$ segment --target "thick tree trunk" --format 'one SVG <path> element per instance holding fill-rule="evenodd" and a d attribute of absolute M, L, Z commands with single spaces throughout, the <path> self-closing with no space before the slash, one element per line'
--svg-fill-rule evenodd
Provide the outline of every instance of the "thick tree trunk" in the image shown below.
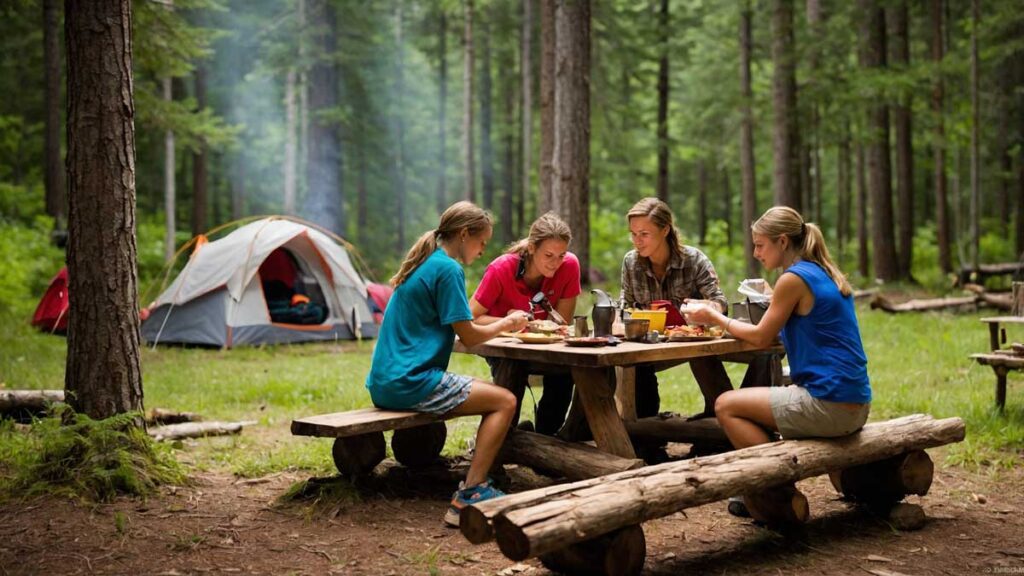
<path fill-rule="evenodd" d="M 341 174 L 342 165 L 341 146 L 337 123 L 329 117 L 329 112 L 338 105 L 338 65 L 336 61 L 337 28 L 335 7 L 327 0 L 309 0 L 308 6 L 311 20 L 316 23 L 309 36 L 316 47 L 317 58 L 309 73 L 309 98 L 310 126 L 306 172 L 307 178 L 307 193 L 303 211 L 306 219 L 344 237 L 346 233 L 344 205 Z"/>
<path fill-rule="evenodd" d="M 438 47 L 439 68 L 438 79 L 439 88 L 438 119 L 438 178 L 436 194 L 436 208 L 439 214 L 444 212 L 448 205 L 447 201 L 446 178 L 447 165 L 446 156 L 446 116 L 448 83 L 447 82 L 447 17 L 443 9 L 439 14 Z"/>
<path fill-rule="evenodd" d="M 944 80 L 940 67 L 944 57 L 944 0 L 930 0 L 932 33 L 931 42 L 931 52 L 935 70 L 932 91 L 931 107 L 935 120 L 933 143 L 934 187 L 936 230 L 940 269 L 947 275 L 953 271 L 951 252 L 950 221 L 948 210 L 946 167 L 946 150 L 944 124 Z"/>
<path fill-rule="evenodd" d="M 515 561 L 545 554 L 617 529 L 738 494 L 757 493 L 767 487 L 778 486 L 841 469 L 887 458 L 903 453 L 960 441 L 964 436 L 964 423 L 958 418 L 935 420 L 925 415 L 915 415 L 867 425 L 857 434 L 840 439 L 786 441 L 760 445 L 709 457 L 651 466 L 584 481 L 526 492 L 473 505 L 463 515 L 493 513 L 496 540 L 503 554 Z"/>
<path fill-rule="evenodd" d="M 44 0 L 43 7 L 44 69 L 45 75 L 45 173 L 44 180 L 46 213 L 54 219 L 55 228 L 60 230 L 65 228 L 66 202 L 65 168 L 61 148 L 61 78 L 60 23 L 60 4 L 58 0 Z"/>
<path fill-rule="evenodd" d="M 740 158 L 742 182 L 742 217 L 741 228 L 743 232 L 747 277 L 754 278 L 759 275 L 759 261 L 754 257 L 752 237 L 748 230 L 757 216 L 756 179 L 756 164 L 754 155 L 753 130 L 751 64 L 752 42 L 751 25 L 752 13 L 749 0 L 745 0 L 741 11 L 739 36 L 740 44 L 740 72 L 742 103 L 742 115 L 740 137 Z"/>
<path fill-rule="evenodd" d="M 520 197 L 525 199 L 531 195 L 532 185 L 533 137 L 532 133 L 533 91 L 532 46 L 533 12 L 534 0 L 522 0 L 522 23 L 520 44 L 521 104 L 521 139 L 522 161 Z M 505 242 L 513 241 L 511 215 L 511 209 L 508 214 L 509 218 L 509 235 Z M 512 120 L 512 112 L 509 108 L 509 126 Z M 510 189 L 508 195 L 513 194 Z"/>
<path fill-rule="evenodd" d="M 132 13 L 130 0 L 103 2 L 65 1 L 65 29 L 68 58 L 67 179 L 69 186 L 69 227 L 68 262 L 70 302 L 65 391 L 75 411 L 100 419 L 124 412 L 142 410 L 143 394 L 139 355 L 139 322 L 136 260 L 134 103 L 132 69 Z"/>
<path fill-rule="evenodd" d="M 872 228 L 871 242 L 874 277 L 884 281 L 894 280 L 899 277 L 896 254 L 892 201 L 889 135 L 889 111 L 879 95 L 869 106 L 867 158 L 868 170 L 868 187 L 870 200 Z M 881 70 L 886 68 L 886 27 L 884 10 L 877 5 L 877 0 L 858 0 L 863 21 L 861 34 L 864 44 L 864 68 L 871 70 Z"/>
<path fill-rule="evenodd" d="M 464 0 L 464 24 L 463 37 L 464 55 L 463 78 L 463 153 L 464 175 L 464 199 L 475 202 L 475 164 L 473 131 L 474 123 L 473 100 L 473 89 L 474 75 L 473 71 L 474 59 L 473 21 L 474 11 L 474 0 Z"/>
<path fill-rule="evenodd" d="M 898 207 L 898 277 L 910 279 L 913 256 L 914 217 L 913 147 L 912 138 L 912 97 L 908 94 L 901 98 L 899 103 L 894 108 L 894 119 L 896 139 Z M 891 10 L 894 16 L 893 31 L 895 35 L 892 52 L 894 65 L 904 71 L 910 67 L 910 53 L 908 4 L 907 0 L 902 0 Z"/>
<path fill-rule="evenodd" d="M 589 238 L 590 100 L 590 0 L 558 0 L 556 12 L 556 50 L 554 125 L 555 132 L 552 195 L 554 209 L 569 225 L 573 233 L 570 249 L 578 256 L 583 282 L 588 283 L 589 261 Z"/>
<path fill-rule="evenodd" d="M 196 236 L 207 231 L 208 227 L 207 207 L 208 203 L 208 185 L 207 164 L 208 152 L 205 143 L 200 142 L 198 152 L 194 152 L 192 156 L 192 189 L 193 193 L 192 212 L 192 235 Z M 206 106 L 206 69 L 201 65 L 197 65 L 194 71 L 194 79 L 195 97 L 197 105 L 197 111 L 201 112 Z"/>
<path fill-rule="evenodd" d="M 657 170 L 656 193 L 658 198 L 665 202 L 669 202 L 669 141 L 668 114 L 670 90 L 669 77 L 669 59 L 670 23 L 669 0 L 661 0 L 658 21 L 660 49 L 657 90 L 658 94 L 657 127 Z"/>
<path fill-rule="evenodd" d="M 505 151 L 504 190 L 501 200 L 501 233 L 502 241 L 506 244 L 513 242 L 515 238 L 514 227 L 515 197 L 523 193 L 524 189 L 516 185 L 515 175 L 517 170 L 515 153 L 517 144 L 527 144 L 525 138 L 517 140 L 515 131 L 512 127 L 516 126 L 516 118 L 515 109 L 517 101 L 516 94 L 512 86 L 506 86 L 504 102 L 505 129 L 504 147 Z M 507 69 L 514 69 L 514 52 L 510 51 L 506 63 Z M 529 180 L 529 163 L 524 161 L 522 177 Z M 524 154 L 529 155 L 529 149 L 524 146 Z M 513 83 L 509 76 L 509 84 Z"/>
<path fill-rule="evenodd" d="M 970 62 L 971 125 L 970 178 L 971 197 L 970 206 L 970 219 L 971 245 L 970 256 L 973 267 L 977 269 L 980 263 L 980 228 L 981 206 L 980 173 L 981 169 L 980 160 L 980 123 L 978 38 L 980 22 L 980 0 L 971 0 L 971 16 L 972 24 Z"/>
<path fill-rule="evenodd" d="M 794 34 L 793 0 L 772 0 L 772 57 L 774 66 L 773 81 L 774 134 L 773 139 L 774 174 L 774 204 L 790 206 L 798 210 L 802 210 L 800 143 L 798 119 L 796 75 L 796 52 Z"/>
<path fill-rule="evenodd" d="M 1024 149 L 1018 153 L 1017 168 L 1017 180 L 1016 225 L 1016 250 L 1018 254 L 1024 253 Z"/>
<path fill-rule="evenodd" d="M 494 191 L 495 187 L 494 156 L 492 138 L 492 101 L 491 46 L 487 18 L 481 21 L 480 90 L 479 98 L 480 108 L 480 161 L 483 207 L 488 210 L 494 210 Z"/>
<path fill-rule="evenodd" d="M 556 0 L 540 0 L 541 51 L 540 96 L 541 120 L 540 181 L 540 194 L 538 200 L 538 212 L 542 214 L 555 208 L 552 197 L 555 136 L 555 70 L 556 30 L 555 26 L 556 16 Z"/>
<path fill-rule="evenodd" d="M 801 97 L 808 111 L 808 131 L 806 141 L 805 169 L 802 173 L 806 184 L 802 189 L 807 193 L 805 205 L 808 212 L 804 217 L 810 217 L 822 227 L 822 193 L 821 140 L 821 115 L 820 111 L 821 91 L 819 84 L 819 72 L 822 48 L 824 43 L 823 32 L 823 13 L 820 0 L 806 0 L 806 19 L 809 30 L 808 63 L 808 77 L 801 89 Z"/>

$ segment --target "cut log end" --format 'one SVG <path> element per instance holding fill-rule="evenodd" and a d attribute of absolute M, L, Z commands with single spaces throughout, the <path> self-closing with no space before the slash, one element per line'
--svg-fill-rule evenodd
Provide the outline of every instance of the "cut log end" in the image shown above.
<path fill-rule="evenodd" d="M 409 428 L 395 430 L 391 442 L 392 450 L 397 461 L 408 467 L 423 467 L 434 463 L 443 450 L 447 436 L 447 430 L 444 422 L 434 422 L 426 425 Z"/>
<path fill-rule="evenodd" d="M 927 453 L 922 450 L 916 450 L 883 460 L 830 473 L 830 479 L 834 487 L 848 499 L 872 505 L 888 506 L 901 500 L 908 494 L 925 495 L 929 490 L 934 476 L 934 465 Z"/>
<path fill-rule="evenodd" d="M 757 493 L 745 495 L 744 500 L 752 518 L 769 526 L 778 527 L 791 527 L 805 523 L 809 517 L 809 504 L 806 496 L 793 485 L 786 485 L 765 490 Z"/>
<path fill-rule="evenodd" d="M 485 543 L 493 539 L 494 535 L 490 522 L 486 514 L 472 506 L 468 506 L 462 510 L 460 517 L 460 532 L 473 544 L 480 544 Z"/>
<path fill-rule="evenodd" d="M 915 504 L 903 503 L 898 503 L 889 511 L 888 518 L 891 525 L 898 530 L 905 531 L 913 531 L 923 528 L 927 521 L 927 518 L 921 506 Z"/>
<path fill-rule="evenodd" d="M 510 521 L 504 516 L 500 514 L 493 519 L 493 529 L 500 551 L 508 558 L 515 561 L 521 561 L 533 556 L 531 549 L 530 540 L 520 527 Z"/>
<path fill-rule="evenodd" d="M 540 560 L 546 568 L 558 573 L 602 576 L 635 576 L 641 574 L 646 554 L 646 545 L 644 533 L 640 525 L 630 525 L 593 539 L 574 544 L 565 548 L 541 555 Z"/>
<path fill-rule="evenodd" d="M 333 461 L 341 474 L 352 476 L 366 475 L 384 459 L 386 451 L 383 433 L 379 432 L 374 432 L 355 436 L 336 438 L 332 450 Z"/>

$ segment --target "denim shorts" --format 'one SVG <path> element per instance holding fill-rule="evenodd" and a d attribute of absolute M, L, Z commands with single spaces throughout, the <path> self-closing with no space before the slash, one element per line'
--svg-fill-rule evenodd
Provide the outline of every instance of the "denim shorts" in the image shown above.
<path fill-rule="evenodd" d="M 864 425 L 870 411 L 870 403 L 855 406 L 818 399 L 811 396 L 805 388 L 795 385 L 781 387 L 770 388 L 770 407 L 778 429 L 783 438 L 820 437 L 839 437 L 854 433 Z"/>
<path fill-rule="evenodd" d="M 470 393 L 472 383 L 474 379 L 471 377 L 445 372 L 442 376 L 440 383 L 427 397 L 417 404 L 411 407 L 411 410 L 439 415 L 446 414 L 465 402 Z"/>

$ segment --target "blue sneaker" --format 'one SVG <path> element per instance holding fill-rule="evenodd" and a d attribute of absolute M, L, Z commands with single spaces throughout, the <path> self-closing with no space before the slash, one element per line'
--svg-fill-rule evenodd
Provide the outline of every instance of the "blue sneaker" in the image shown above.
<path fill-rule="evenodd" d="M 485 482 L 468 488 L 463 488 L 460 482 L 460 489 L 454 493 L 449 507 L 445 514 L 444 519 L 445 523 L 453 527 L 459 527 L 460 516 L 461 512 L 466 506 L 487 500 L 500 497 L 505 495 L 505 493 L 494 487 L 492 479 L 488 478 Z"/>

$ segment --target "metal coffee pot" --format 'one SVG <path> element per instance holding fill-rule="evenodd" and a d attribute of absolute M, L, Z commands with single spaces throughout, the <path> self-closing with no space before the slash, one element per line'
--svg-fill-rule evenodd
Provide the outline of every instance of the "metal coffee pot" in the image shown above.
<path fill-rule="evenodd" d="M 616 312 L 616 308 L 612 300 L 608 294 L 602 290 L 594 288 L 591 292 L 596 295 L 597 299 L 592 310 L 591 316 L 593 324 L 594 336 L 598 337 L 609 336 L 612 334 L 612 326 Z"/>

